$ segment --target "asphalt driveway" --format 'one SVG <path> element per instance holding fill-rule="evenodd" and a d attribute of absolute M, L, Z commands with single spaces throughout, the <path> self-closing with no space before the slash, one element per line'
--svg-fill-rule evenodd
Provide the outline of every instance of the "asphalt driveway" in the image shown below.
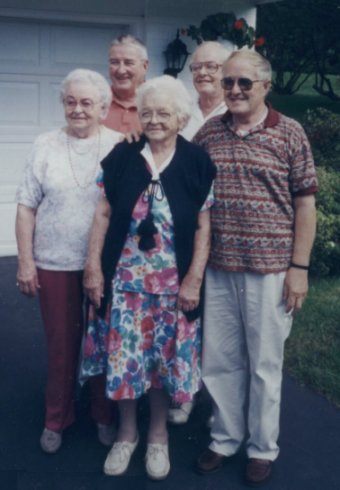
<path fill-rule="evenodd" d="M 39 439 L 43 426 L 44 387 L 46 372 L 46 353 L 37 300 L 29 300 L 19 294 L 15 286 L 16 261 L 14 257 L 0 259 L 0 371 L 2 375 L 0 397 L 0 490 L 156 490 L 238 490 L 249 488 L 242 482 L 245 457 L 243 452 L 234 457 L 220 472 L 210 476 L 199 476 L 192 470 L 196 456 L 208 445 L 209 433 L 205 424 L 210 409 L 204 398 L 196 407 L 188 424 L 182 427 L 170 427 L 170 453 L 172 468 L 168 478 L 161 482 L 152 482 L 146 477 L 143 464 L 143 457 L 145 449 L 145 428 L 148 416 L 148 408 L 145 400 L 141 402 L 139 412 L 141 432 L 141 442 L 125 475 L 120 477 L 108 477 L 101 472 L 107 449 L 97 441 L 95 427 L 89 417 L 88 394 L 86 388 L 78 392 L 78 418 L 74 426 L 65 432 L 63 446 L 56 455 L 46 455 L 40 450 Z M 340 490 L 340 410 L 334 408 L 323 398 L 300 386 L 285 375 L 283 389 L 282 416 L 280 443 L 281 454 L 275 465 L 273 479 L 265 487 L 269 490 Z"/>

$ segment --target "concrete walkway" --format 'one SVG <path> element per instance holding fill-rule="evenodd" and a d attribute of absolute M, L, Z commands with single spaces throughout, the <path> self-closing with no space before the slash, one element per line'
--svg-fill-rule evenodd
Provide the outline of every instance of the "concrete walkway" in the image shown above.
<path fill-rule="evenodd" d="M 141 402 L 139 414 L 141 433 L 141 441 L 126 475 L 119 477 L 103 476 L 102 467 L 107 451 L 96 439 L 96 430 L 89 417 L 88 408 L 88 394 L 85 388 L 78 396 L 78 418 L 76 424 L 65 432 L 63 446 L 57 454 L 52 456 L 44 454 L 39 447 L 39 439 L 43 424 L 44 387 L 46 372 L 46 360 L 45 345 L 37 301 L 26 299 L 17 292 L 15 285 L 16 262 L 14 258 L 1 258 L 0 264 L 0 371 L 2 375 L 0 398 L 0 490 L 156 490 L 236 490 L 248 488 L 243 482 L 243 474 L 245 457 L 243 452 L 234 457 L 220 472 L 210 476 L 201 476 L 194 473 L 193 464 L 197 456 L 206 446 L 209 440 L 209 431 L 204 427 L 209 410 L 207 403 L 203 401 L 197 406 L 188 424 L 182 427 L 170 427 L 170 452 L 172 467 L 168 480 L 160 482 L 150 481 L 145 474 L 143 464 L 145 445 L 145 427 L 148 416 L 147 403 Z M 273 478 L 265 488 L 269 490 L 340 490 L 340 412 L 319 396 L 299 386 L 291 378 L 285 377 L 283 389 L 282 418 L 280 443 L 281 453 L 275 466 Z"/>

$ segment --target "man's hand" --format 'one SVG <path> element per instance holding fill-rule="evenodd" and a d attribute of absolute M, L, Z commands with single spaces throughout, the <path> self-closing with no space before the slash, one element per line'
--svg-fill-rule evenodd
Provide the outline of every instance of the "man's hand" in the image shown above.
<path fill-rule="evenodd" d="M 286 303 L 286 311 L 294 314 L 300 310 L 305 299 L 307 295 L 308 289 L 308 271 L 292 267 L 290 267 L 287 272 L 284 283 L 283 294 L 283 298 Z"/>
<path fill-rule="evenodd" d="M 131 132 L 125 134 L 125 138 L 124 139 L 129 143 L 138 142 L 142 133 L 142 131 L 135 130 Z"/>

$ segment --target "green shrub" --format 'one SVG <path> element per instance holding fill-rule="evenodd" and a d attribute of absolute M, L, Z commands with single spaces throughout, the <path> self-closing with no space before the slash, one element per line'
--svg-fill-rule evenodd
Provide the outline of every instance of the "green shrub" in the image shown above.
<path fill-rule="evenodd" d="M 340 173 L 333 168 L 319 167 L 317 171 L 319 183 L 319 191 L 316 197 L 317 203 L 317 233 L 312 255 L 311 266 L 311 273 L 315 275 L 322 276 L 340 274 Z"/>
<path fill-rule="evenodd" d="M 340 170 L 340 115 L 321 107 L 311 110 L 307 110 L 303 119 L 303 126 L 306 132 L 312 147 L 315 160 L 317 166 L 322 166 L 331 167 Z"/>
<path fill-rule="evenodd" d="M 340 274 L 340 115 L 324 108 L 319 107 L 312 110 L 306 110 L 302 123 L 311 144 L 317 169 L 319 184 L 319 191 L 316 197 L 317 203 L 317 234 L 313 250 L 311 265 L 311 273 L 320 276 Z"/>

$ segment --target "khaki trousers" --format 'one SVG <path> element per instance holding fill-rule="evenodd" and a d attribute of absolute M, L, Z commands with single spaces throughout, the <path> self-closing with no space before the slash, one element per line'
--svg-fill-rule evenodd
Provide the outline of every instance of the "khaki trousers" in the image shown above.
<path fill-rule="evenodd" d="M 290 332 L 293 317 L 286 313 L 282 295 L 285 272 L 264 275 L 253 273 L 226 272 L 209 268 L 206 274 L 203 352 L 203 381 L 213 400 L 213 412 L 215 419 L 211 430 L 212 442 L 209 448 L 218 453 L 228 456 L 233 454 L 237 451 L 247 435 L 246 448 L 248 457 L 275 460 L 279 452 L 278 444 L 282 372 L 284 352 L 284 343 Z"/>

